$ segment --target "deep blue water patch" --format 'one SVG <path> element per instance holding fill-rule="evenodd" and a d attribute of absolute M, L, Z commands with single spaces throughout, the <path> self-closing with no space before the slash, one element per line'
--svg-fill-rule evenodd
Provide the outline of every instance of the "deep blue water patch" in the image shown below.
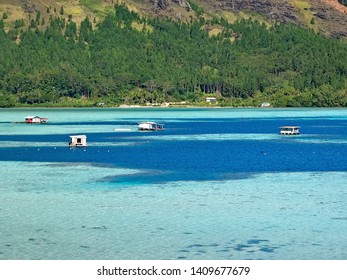
<path fill-rule="evenodd" d="M 344 120 L 322 119 L 318 118 L 252 119 L 202 119 L 186 121 L 166 121 L 166 130 L 158 132 L 119 132 L 87 133 L 89 148 L 70 149 L 67 145 L 69 138 L 67 134 L 33 135 L 0 135 L 0 141 L 16 141 L 17 146 L 0 148 L 0 161 L 27 161 L 40 162 L 85 163 L 141 170 L 140 174 L 104 178 L 105 181 L 119 183 L 138 183 L 142 184 L 189 180 L 197 181 L 204 180 L 224 180 L 248 178 L 258 173 L 269 172 L 343 171 L 347 171 L 347 144 L 343 141 L 347 139 L 347 124 Z M 301 125 L 303 135 L 291 137 L 278 137 L 278 127 L 282 125 Z M 212 137 L 216 135 L 246 135 L 245 139 L 238 137 L 232 139 Z M 189 140 L 191 135 L 198 136 L 207 134 L 212 135 L 204 140 Z M 51 143 L 59 142 L 66 143 L 66 147 L 45 146 L 44 143 Z M 113 122 L 122 125 L 134 124 L 138 121 L 126 121 Z M 269 135 L 268 139 L 256 139 L 259 134 Z M 36 147 L 24 145 L 29 142 L 37 143 Z M 80 125 L 86 123 L 76 123 L 76 131 Z M 93 143 L 99 143 L 99 146 L 93 146 Z M 18 145 L 22 141 L 24 146 Z M 108 145 L 111 141 L 115 145 Z M 98 123 L 88 123 L 94 125 Z M 176 140 L 182 138 L 186 140 Z M 105 143 L 104 147 L 100 143 Z"/>

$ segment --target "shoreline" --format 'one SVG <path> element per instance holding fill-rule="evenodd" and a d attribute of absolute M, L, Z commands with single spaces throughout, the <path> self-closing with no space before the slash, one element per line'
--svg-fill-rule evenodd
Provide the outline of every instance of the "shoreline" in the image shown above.
<path fill-rule="evenodd" d="M 48 106 L 37 106 L 11 107 L 4 107 L 0 108 L 0 113 L 2 109 L 3 110 L 27 109 L 29 110 L 34 109 L 32 110 L 45 109 L 86 109 L 130 109 L 128 110 L 135 109 L 193 109 L 255 109 L 270 110 L 284 109 L 288 110 L 293 109 L 318 109 L 316 110 L 325 109 L 347 109 L 347 107 L 272 107 L 250 106 L 203 106 L 194 105 L 178 106 L 154 106 L 132 105 L 123 106 L 119 106 L 105 106 L 101 107 L 97 106 L 83 106 L 73 107 L 67 106 L 69 107 L 59 106 L 55 107 L 55 106 L 50 107 Z"/>

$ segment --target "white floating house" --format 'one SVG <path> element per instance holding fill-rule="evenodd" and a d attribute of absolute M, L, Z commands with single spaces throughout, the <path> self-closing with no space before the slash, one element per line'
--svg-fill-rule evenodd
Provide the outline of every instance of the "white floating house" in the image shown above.
<path fill-rule="evenodd" d="M 87 146 L 87 142 L 86 140 L 87 136 L 85 135 L 73 135 L 75 136 L 70 136 L 70 140 L 69 145 L 71 147 L 85 147 Z"/>
<path fill-rule="evenodd" d="M 48 122 L 48 118 L 42 118 L 38 116 L 27 116 L 25 119 L 25 123 L 34 124 L 46 123 Z"/>
<path fill-rule="evenodd" d="M 283 135 L 299 135 L 300 133 L 300 127 L 298 126 L 284 126 L 280 127 L 280 134 Z"/>
<path fill-rule="evenodd" d="M 158 124 L 154 122 L 143 122 L 139 123 L 138 129 L 142 131 L 149 131 L 164 130 L 164 125 L 162 124 Z"/>

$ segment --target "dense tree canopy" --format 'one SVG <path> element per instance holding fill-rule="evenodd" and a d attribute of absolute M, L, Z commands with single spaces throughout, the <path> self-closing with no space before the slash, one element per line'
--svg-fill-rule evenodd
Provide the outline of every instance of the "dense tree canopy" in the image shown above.
<path fill-rule="evenodd" d="M 223 19 L 215 18 L 211 20 L 200 18 L 189 23 L 157 18 L 145 18 L 128 10 L 124 5 L 116 5 L 114 13 L 110 14 L 95 28 L 87 17 L 78 27 L 71 17 L 67 22 L 62 18 L 50 18 L 48 27 L 43 31 L 36 27 L 42 20 L 38 14 L 33 25 L 24 31 L 20 22 L 8 32 L 3 31 L 3 25 L 0 21 L 0 106 L 14 106 L 19 103 L 38 105 L 80 105 L 93 104 L 103 100 L 107 104 L 134 103 L 157 103 L 173 101 L 203 102 L 205 95 L 217 95 L 220 105 L 257 105 L 266 101 L 276 106 L 347 106 L 347 46 L 344 40 L 327 38 L 311 31 L 296 26 L 279 24 L 269 27 L 251 19 L 238 21 L 232 24 Z"/>

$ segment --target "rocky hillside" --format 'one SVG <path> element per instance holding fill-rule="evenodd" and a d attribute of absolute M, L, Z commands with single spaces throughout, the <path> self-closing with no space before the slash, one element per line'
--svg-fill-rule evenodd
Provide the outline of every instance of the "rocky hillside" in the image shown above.
<path fill-rule="evenodd" d="M 147 8 L 144 12 L 154 12 L 165 16 L 165 12 L 174 17 L 182 17 L 178 7 L 188 8 L 187 7 L 194 9 L 194 5 L 201 7 L 202 13 L 208 16 L 219 15 L 223 16 L 230 20 L 234 20 L 238 18 L 247 17 L 251 16 L 272 23 L 278 22 L 291 23 L 312 28 L 325 34 L 336 37 L 339 36 L 347 37 L 347 8 L 337 0 L 244 0 L 196 0 L 192 1 L 188 0 L 149 0 L 139 1 L 139 0 L 134 3 L 142 2 L 147 4 Z"/>
<path fill-rule="evenodd" d="M 302 26 L 308 27 L 332 37 L 347 37 L 347 7 L 343 5 L 344 1 L 334 0 L 123 0 L 119 2 L 124 2 L 128 4 L 129 8 L 141 13 L 152 16 L 172 17 L 178 20 L 188 20 L 193 17 L 202 16 L 207 17 L 222 16 L 230 21 L 234 21 L 240 18 L 246 18 L 251 16 L 259 20 L 272 24 L 277 22 L 292 23 Z M 49 0 L 0 0 L 0 12 L 7 28 L 11 28 L 16 20 L 20 19 L 24 19 L 25 24 L 29 25 L 31 19 L 35 17 L 39 11 L 41 18 L 46 18 L 47 23 L 49 16 L 72 16 L 75 22 L 79 22 L 87 16 L 92 19 L 96 23 L 104 17 L 113 7 L 117 0 L 63 0 L 59 1 Z"/>

